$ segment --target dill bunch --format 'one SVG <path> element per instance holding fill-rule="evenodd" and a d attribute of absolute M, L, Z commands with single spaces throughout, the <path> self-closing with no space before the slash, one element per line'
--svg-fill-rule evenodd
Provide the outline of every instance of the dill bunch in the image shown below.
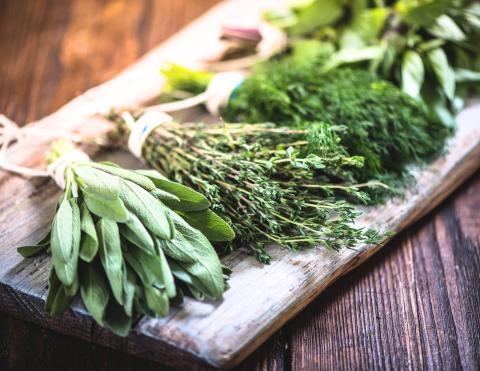
<path fill-rule="evenodd" d="M 321 120 L 343 126 L 345 130 L 339 132 L 341 143 L 348 153 L 365 157 L 365 165 L 355 173 L 359 180 L 383 177 L 388 173 L 403 174 L 406 165 L 412 162 L 422 162 L 440 151 L 443 147 L 445 139 L 452 131 L 432 115 L 424 104 L 411 98 L 390 83 L 379 79 L 367 71 L 347 69 L 339 69 L 323 74 L 318 72 L 318 65 L 314 63 L 304 64 L 302 68 L 296 67 L 289 63 L 282 62 L 268 64 L 242 84 L 223 112 L 227 120 L 244 120 L 254 122 L 269 121 L 281 125 L 297 128 L 305 128 L 306 123 Z"/>
<path fill-rule="evenodd" d="M 275 128 L 273 124 L 218 124 L 205 126 L 197 124 L 180 124 L 172 122 L 160 126 L 148 136 L 143 147 L 143 156 L 149 164 L 167 176 L 199 191 L 207 197 L 216 213 L 231 223 L 236 235 L 236 239 L 225 247 L 227 251 L 247 246 L 265 264 L 271 259 L 264 249 L 269 244 L 275 243 L 294 250 L 319 245 L 336 250 L 345 247 L 352 247 L 363 242 L 372 243 L 379 239 L 378 232 L 356 228 L 352 224 L 359 213 L 349 201 L 368 202 L 368 195 L 360 189 L 378 184 L 355 184 L 351 169 L 363 166 L 363 158 L 347 155 L 339 145 L 340 139 L 334 127 L 324 123 L 311 124 L 308 129 Z M 128 129 L 121 118 L 113 114 L 110 118 L 118 123 L 118 129 L 113 136 L 113 141 L 122 140 L 127 136 Z"/>

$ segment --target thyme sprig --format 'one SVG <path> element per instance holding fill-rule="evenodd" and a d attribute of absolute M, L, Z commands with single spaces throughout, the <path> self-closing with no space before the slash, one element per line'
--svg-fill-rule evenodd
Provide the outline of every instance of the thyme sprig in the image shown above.
<path fill-rule="evenodd" d="M 383 186 L 377 183 L 355 184 L 351 169 L 363 166 L 363 158 L 356 156 L 348 156 L 339 146 L 339 138 L 336 131 L 343 128 L 320 123 L 311 126 L 307 129 L 278 128 L 271 124 L 218 124 L 206 126 L 197 124 L 180 124 L 173 122 L 159 126 L 147 139 L 143 148 L 143 157 L 155 168 L 170 178 L 193 188 L 205 195 L 211 203 L 213 210 L 226 220 L 230 221 L 236 235 L 236 239 L 226 246 L 229 251 L 243 246 L 250 248 L 263 263 L 271 259 L 265 251 L 266 245 L 274 243 L 294 250 L 319 245 L 336 250 L 345 247 L 352 247 L 362 242 L 374 243 L 379 239 L 377 231 L 354 228 L 353 223 L 359 214 L 350 201 L 368 202 L 369 198 L 362 188 Z M 119 129 L 115 134 L 114 138 L 125 138 L 127 128 L 120 117 L 114 114 L 110 117 L 119 124 Z"/>

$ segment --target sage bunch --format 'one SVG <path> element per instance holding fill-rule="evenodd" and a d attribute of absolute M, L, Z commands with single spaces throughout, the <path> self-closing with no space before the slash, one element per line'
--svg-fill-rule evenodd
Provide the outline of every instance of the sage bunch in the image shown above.
<path fill-rule="evenodd" d="M 121 336 L 127 335 L 136 317 L 142 315 L 154 317 L 168 315 L 171 303 L 181 303 L 184 295 L 190 295 L 200 300 L 205 298 L 220 300 L 225 289 L 226 271 L 209 241 L 229 241 L 235 236 L 232 230 L 220 217 L 210 210 L 210 202 L 201 194 L 181 184 L 170 181 L 154 170 L 127 170 L 108 162 L 83 161 L 70 164 L 65 170 L 65 188 L 59 200 L 54 220 L 49 234 L 36 245 L 19 247 L 18 252 L 28 258 L 49 248 L 52 259 L 46 304 L 46 308 L 53 316 L 58 316 L 68 308 L 76 296 L 80 296 L 86 309 L 98 324 Z M 48 161 L 53 162 L 73 149 L 71 142 L 59 141 L 53 145 Z"/>
<path fill-rule="evenodd" d="M 157 127 L 147 138 L 143 146 L 143 156 L 149 164 L 170 178 L 189 186 L 205 195 L 212 205 L 212 209 L 231 224 L 237 238 L 226 245 L 227 251 L 245 247 L 255 254 L 260 261 L 268 263 L 270 259 L 264 248 L 270 244 L 276 244 L 292 249 L 319 246 L 337 250 L 343 247 L 352 247 L 362 242 L 375 243 L 379 237 L 376 231 L 356 228 L 353 224 L 359 213 L 350 201 L 368 202 L 369 198 L 362 188 L 382 186 L 376 183 L 356 184 L 351 170 L 363 167 L 363 158 L 346 154 L 339 146 L 338 128 L 334 128 L 324 123 L 319 123 L 306 130 L 292 130 L 285 128 L 277 128 L 271 124 L 219 124 L 207 125 L 170 122 Z M 111 134 L 110 142 L 122 144 L 128 136 L 128 127 L 120 116 L 113 113 L 109 118 L 118 124 L 118 129 Z"/>

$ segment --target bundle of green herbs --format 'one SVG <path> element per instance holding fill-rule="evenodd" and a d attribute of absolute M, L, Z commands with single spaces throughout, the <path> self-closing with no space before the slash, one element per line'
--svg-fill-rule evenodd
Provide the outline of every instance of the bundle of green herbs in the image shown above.
<path fill-rule="evenodd" d="M 407 95 L 390 83 L 380 79 L 370 72 L 357 69 L 340 68 L 325 72 L 321 72 L 321 64 L 314 59 L 307 59 L 301 64 L 295 59 L 290 58 L 279 61 L 272 61 L 260 66 L 236 88 L 225 106 L 221 111 L 225 119 L 231 121 L 262 122 L 272 122 L 279 126 L 302 130 L 310 128 L 316 122 L 322 121 L 328 124 L 339 138 L 338 147 L 344 153 L 350 156 L 363 156 L 364 166 L 352 170 L 355 180 L 362 182 L 377 180 L 387 184 L 393 190 L 403 181 L 407 165 L 414 163 L 420 163 L 429 159 L 441 151 L 445 140 L 452 130 L 440 120 L 421 102 Z M 176 68 L 163 71 L 168 80 L 172 91 L 177 86 L 185 91 L 186 85 L 181 76 L 189 80 L 194 77 L 193 73 L 176 74 Z M 375 199 L 383 194 L 376 189 L 371 193 Z M 206 81 L 204 73 L 201 78 Z"/>
<path fill-rule="evenodd" d="M 452 0 L 405 0 L 384 2 L 361 0 L 308 0 L 306 1 L 291 1 L 288 9 L 284 9 L 280 12 L 273 10 L 266 13 L 266 19 L 287 32 L 291 39 L 291 44 L 301 43 L 305 47 L 305 39 L 310 40 L 309 48 L 329 49 L 330 56 L 324 68 L 329 69 L 348 64 L 370 69 L 383 78 L 396 84 L 412 97 L 423 99 L 427 104 L 445 124 L 453 125 L 453 116 L 463 105 L 465 99 L 472 90 L 479 91 L 480 69 L 480 4 L 474 1 Z"/>
<path fill-rule="evenodd" d="M 136 316 L 145 315 L 154 317 L 168 315 L 170 303 L 181 303 L 184 293 L 199 298 L 220 299 L 225 289 L 225 270 L 209 240 L 226 241 L 234 238 L 234 232 L 226 223 L 209 209 L 210 203 L 204 196 L 185 186 L 168 180 L 154 170 L 127 170 L 106 162 L 81 161 L 72 163 L 65 168 L 65 189 L 59 201 L 55 217 L 49 234 L 35 246 L 25 246 L 18 248 L 19 253 L 28 258 L 47 249 L 51 251 L 53 265 L 50 272 L 46 309 L 54 316 L 59 315 L 68 308 L 76 296 L 80 296 L 87 310 L 98 324 L 121 336 L 127 335 Z M 54 162 L 74 149 L 69 141 L 59 141 L 54 144 L 48 162 Z"/>
<path fill-rule="evenodd" d="M 350 201 L 369 202 L 368 193 L 362 192 L 364 188 L 383 187 L 377 183 L 357 184 L 354 176 L 355 170 L 363 166 L 363 157 L 349 156 L 341 146 L 339 134 L 343 129 L 319 122 L 302 129 L 277 128 L 271 124 L 216 124 L 203 126 L 199 124 L 179 124 L 172 121 L 161 125 L 150 134 L 144 143 L 142 156 L 152 166 L 170 178 L 195 189 L 205 195 L 212 205 L 212 209 L 231 224 L 237 237 L 227 245 L 227 251 L 243 247 L 251 249 L 260 261 L 268 263 L 271 257 L 265 252 L 266 245 L 274 243 L 293 249 L 316 246 L 322 246 L 337 250 L 343 247 L 353 247 L 362 243 L 375 243 L 380 239 L 376 231 L 357 228 L 352 225 L 359 213 Z M 110 118 L 118 124 L 118 129 L 111 136 L 110 140 L 119 144 L 128 136 L 129 129 L 120 115 L 112 114 Z"/>

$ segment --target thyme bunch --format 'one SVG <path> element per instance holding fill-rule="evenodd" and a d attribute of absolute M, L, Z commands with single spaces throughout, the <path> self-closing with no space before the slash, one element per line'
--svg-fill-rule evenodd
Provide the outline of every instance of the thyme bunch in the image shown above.
<path fill-rule="evenodd" d="M 359 214 L 350 201 L 368 202 L 369 197 L 361 188 L 380 186 L 375 183 L 356 184 L 351 170 L 363 166 L 363 158 L 349 155 L 339 146 L 338 128 L 324 123 L 317 123 L 306 129 L 277 128 L 271 124 L 220 124 L 204 126 L 197 124 L 180 124 L 173 122 L 158 127 L 147 139 L 143 148 L 143 156 L 149 164 L 175 181 L 180 181 L 205 195 L 218 215 L 230 222 L 237 238 L 226 246 L 227 252 L 243 246 L 250 248 L 261 262 L 269 263 L 270 257 L 265 251 L 266 245 L 274 243 L 294 250 L 319 245 L 336 250 L 345 247 L 352 247 L 362 242 L 373 243 L 379 239 L 376 231 L 356 228 L 352 224 Z M 125 138 L 127 128 L 120 117 L 112 115 L 112 119 L 119 124 L 115 139 Z"/>

